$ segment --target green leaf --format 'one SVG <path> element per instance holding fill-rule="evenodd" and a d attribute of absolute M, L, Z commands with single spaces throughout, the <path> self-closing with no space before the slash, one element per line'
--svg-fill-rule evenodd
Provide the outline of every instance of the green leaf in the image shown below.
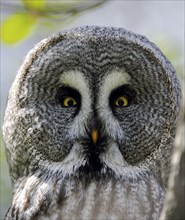
<path fill-rule="evenodd" d="M 31 31 L 36 22 L 36 17 L 30 14 L 26 13 L 17 13 L 11 15 L 6 19 L 2 22 L 1 32 L 2 30 L 1 37 L 2 41 L 8 44 L 14 44 L 19 41 L 26 37 Z"/>
<path fill-rule="evenodd" d="M 28 8 L 32 9 L 36 9 L 40 10 L 44 9 L 46 4 L 45 0 L 22 0 L 23 4 Z"/>

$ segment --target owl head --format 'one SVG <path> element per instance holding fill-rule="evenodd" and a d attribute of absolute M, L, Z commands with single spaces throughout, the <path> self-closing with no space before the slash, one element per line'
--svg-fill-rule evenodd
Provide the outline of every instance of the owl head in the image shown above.
<path fill-rule="evenodd" d="M 169 164 L 177 117 L 179 111 L 180 93 L 180 87 L 174 69 L 168 60 L 156 46 L 144 37 L 121 28 L 87 26 L 65 31 L 41 41 L 27 56 L 10 90 L 3 128 L 4 139 L 7 149 L 8 161 L 13 184 L 21 177 L 30 175 L 39 170 L 53 174 L 69 176 L 112 176 L 119 178 L 139 176 L 142 170 L 150 170 L 166 185 Z"/>

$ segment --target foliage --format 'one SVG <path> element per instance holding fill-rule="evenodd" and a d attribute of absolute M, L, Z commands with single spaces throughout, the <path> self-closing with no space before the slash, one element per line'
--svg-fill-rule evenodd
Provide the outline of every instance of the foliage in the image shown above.
<path fill-rule="evenodd" d="M 59 22 L 64 24 L 70 21 L 75 18 L 83 12 L 92 9 L 101 5 L 109 0 L 89 1 L 91 0 L 77 0 L 69 1 L 60 0 L 56 1 L 42 0 L 20 0 L 19 5 L 17 0 L 15 3 L 11 2 L 8 3 L 4 1 L 0 4 L 4 8 L 13 10 L 13 13 L 12 13 L 2 21 L 1 28 L 2 33 L 1 35 L 1 39 L 4 43 L 9 44 L 14 44 L 22 40 L 32 33 L 32 31 L 36 25 L 44 21 L 48 23 Z"/>

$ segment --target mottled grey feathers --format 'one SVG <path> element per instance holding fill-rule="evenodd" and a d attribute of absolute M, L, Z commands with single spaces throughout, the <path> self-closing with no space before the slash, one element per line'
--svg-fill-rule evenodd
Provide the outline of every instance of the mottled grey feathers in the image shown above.
<path fill-rule="evenodd" d="M 12 204 L 5 219 L 126 219 L 158 219 L 163 203 L 169 171 L 171 153 L 180 101 L 180 86 L 173 67 L 157 47 L 143 36 L 138 35 L 121 28 L 87 26 L 62 32 L 50 38 L 41 41 L 27 56 L 11 88 L 8 101 L 3 128 L 3 134 L 7 149 L 8 161 L 14 190 Z M 59 99 L 60 93 L 71 94 L 79 101 L 77 106 L 69 108 L 64 108 Z M 125 95 L 129 100 L 129 106 L 122 108 L 118 108 L 113 104 L 116 96 Z M 96 128 L 99 135 L 97 144 L 93 145 L 91 141 L 91 131 Z"/>

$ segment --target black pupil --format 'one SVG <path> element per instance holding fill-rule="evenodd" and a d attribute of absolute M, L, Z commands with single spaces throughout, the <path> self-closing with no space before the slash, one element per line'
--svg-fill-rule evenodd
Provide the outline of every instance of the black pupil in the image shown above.
<path fill-rule="evenodd" d="M 74 105 L 74 101 L 71 99 L 67 102 L 68 104 L 68 106 L 73 106 Z"/>
<path fill-rule="evenodd" d="M 121 98 L 119 101 L 118 99 L 118 104 L 119 106 L 123 106 L 124 104 L 124 102 Z"/>

